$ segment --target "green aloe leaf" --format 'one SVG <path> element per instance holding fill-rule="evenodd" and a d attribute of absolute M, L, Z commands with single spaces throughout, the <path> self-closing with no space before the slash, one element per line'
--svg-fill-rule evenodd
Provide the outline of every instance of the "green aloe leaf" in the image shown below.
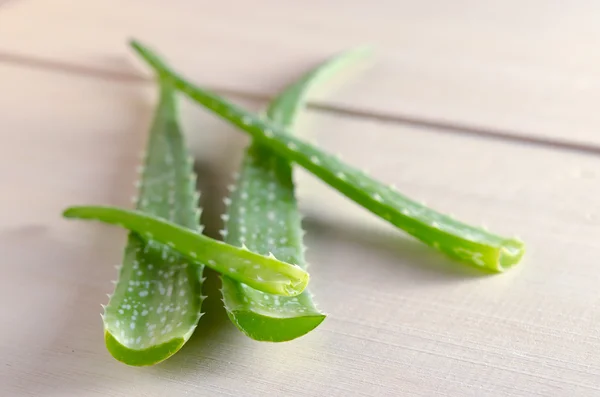
<path fill-rule="evenodd" d="M 259 143 L 253 143 L 246 151 L 238 177 L 232 191 L 225 219 L 224 242 L 238 246 L 246 245 L 251 251 L 264 254 L 271 252 L 278 258 L 286 262 L 295 263 L 306 270 L 301 219 L 296 202 L 291 163 Z M 256 340 L 276 342 L 289 341 L 310 332 L 327 317 L 316 308 L 310 292 L 306 289 L 298 297 L 280 297 L 258 291 L 228 277 L 222 277 L 222 293 L 224 305 L 231 320 L 246 335 Z M 269 119 L 285 127 L 292 127 L 297 116 L 304 105 L 305 97 L 309 89 L 334 74 L 341 68 L 367 55 L 367 49 L 356 49 L 330 59 L 304 75 L 271 102 L 266 112 Z"/>
<path fill-rule="evenodd" d="M 425 206 L 404 196 L 394 188 L 374 179 L 363 172 L 343 162 L 338 158 L 288 133 L 287 129 L 269 120 L 265 117 L 260 117 L 233 104 L 214 93 L 196 86 L 174 71 L 157 55 L 147 47 L 136 41 L 131 41 L 132 47 L 155 71 L 158 75 L 171 79 L 174 85 L 189 97 L 247 133 L 254 139 L 286 159 L 295 162 L 358 204 L 428 245 L 464 263 L 492 272 L 502 272 L 519 262 L 525 251 L 523 242 L 515 238 L 505 238 L 459 221 Z"/>
<path fill-rule="evenodd" d="M 146 241 L 133 231 L 129 236 L 115 289 L 103 314 L 105 341 L 108 350 L 117 360 L 130 365 L 140 366 L 155 364 L 166 359 L 179 350 L 192 334 L 201 316 L 201 305 L 204 298 L 201 291 L 203 266 L 189 266 L 189 260 L 168 246 L 154 241 Z M 139 183 L 139 195 L 135 206 L 141 211 L 168 219 L 191 230 L 200 231 L 199 220 L 198 196 L 195 189 L 195 177 L 185 143 L 177 121 L 177 114 L 173 87 L 163 82 L 160 86 L 160 97 L 149 136 Z"/>
<path fill-rule="evenodd" d="M 165 219 L 153 216 L 143 212 L 112 207 L 100 206 L 75 206 L 67 209 L 63 212 L 63 217 L 101 221 L 101 222 L 118 225 L 137 233 L 150 241 L 155 241 L 168 246 L 191 262 L 201 264 L 260 291 L 285 296 L 295 296 L 301 293 L 306 287 L 309 281 L 309 274 L 296 265 L 286 263 L 276 259 L 272 254 L 262 255 L 249 251 L 246 247 L 238 248 L 200 234 L 186 227 L 180 226 Z"/>

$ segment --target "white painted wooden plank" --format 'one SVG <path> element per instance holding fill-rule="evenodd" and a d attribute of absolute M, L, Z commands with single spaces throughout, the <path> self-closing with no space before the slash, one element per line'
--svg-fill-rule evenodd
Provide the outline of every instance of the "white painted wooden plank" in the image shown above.
<path fill-rule="evenodd" d="M 600 145 L 600 113 L 595 110 L 600 100 L 600 25 L 596 22 L 600 4 L 592 1 L 549 2 L 544 0 L 488 2 L 464 0 L 450 2 L 382 0 L 362 2 L 308 0 L 303 2 L 275 0 L 246 1 L 128 0 L 50 0 L 11 2 L 0 11 L 0 50 L 4 53 L 83 66 L 93 69 L 128 74 L 132 72 L 129 61 L 131 55 L 124 42 L 133 35 L 156 46 L 180 69 L 198 82 L 220 88 L 264 96 L 273 94 L 307 68 L 340 50 L 367 43 L 377 49 L 374 67 L 333 96 L 315 98 L 318 104 L 389 117 L 404 118 L 470 126 L 540 139 L 562 140 L 581 144 Z"/>
<path fill-rule="evenodd" d="M 126 236 L 119 228 L 62 220 L 59 212 L 69 204 L 97 203 L 127 205 L 153 97 L 146 87 L 1 66 L 0 91 L 14 94 L 0 96 L 0 178 L 8 187 L 0 197 L 0 251 L 2 255 L 0 353 L 0 394 L 12 396 L 162 396 L 205 395 L 368 396 L 372 395 L 469 396 L 596 395 L 600 387 L 599 299 L 597 294 L 600 205 L 592 199 L 598 195 L 600 160 L 593 156 L 537 148 L 313 112 L 302 119 L 302 133 L 315 135 L 324 146 L 341 152 L 348 161 L 371 169 L 371 173 L 397 186 L 406 193 L 473 223 L 484 222 L 499 233 L 519 233 L 528 244 L 528 255 L 522 265 L 499 277 L 479 277 L 461 269 L 397 232 L 393 236 L 364 232 L 352 204 L 334 211 L 336 195 L 310 184 L 307 175 L 298 174 L 307 221 L 308 255 L 316 300 L 330 316 L 316 331 L 294 342 L 279 344 L 256 343 L 241 335 L 218 308 L 218 298 L 212 295 L 198 333 L 186 348 L 162 365 L 150 368 L 130 368 L 113 360 L 103 346 L 99 303 L 105 303 Z M 233 136 L 233 132 L 201 112 L 185 108 L 186 126 L 196 126 L 197 146 L 212 133 Z M 235 157 L 240 141 L 233 146 L 222 144 L 212 158 L 199 148 L 197 154 L 211 163 Z M 208 188 L 204 196 L 216 194 Z"/>

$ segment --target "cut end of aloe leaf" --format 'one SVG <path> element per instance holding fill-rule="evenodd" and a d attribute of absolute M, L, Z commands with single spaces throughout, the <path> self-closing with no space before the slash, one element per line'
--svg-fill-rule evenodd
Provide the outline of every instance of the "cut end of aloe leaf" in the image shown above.
<path fill-rule="evenodd" d="M 245 284 L 261 291 L 277 295 L 292 297 L 294 297 L 302 293 L 306 288 L 310 280 L 310 275 L 299 267 L 286 265 L 286 271 L 285 269 L 286 278 L 283 278 L 278 282 L 274 280 L 266 281 L 254 279 L 247 280 Z"/>
<path fill-rule="evenodd" d="M 152 346 L 148 348 L 139 350 L 128 347 L 118 341 L 109 331 L 105 331 L 105 342 L 107 349 L 115 359 L 125 364 L 132 366 L 150 366 L 162 362 L 180 350 L 185 342 L 184 338 L 176 338 L 161 344 Z"/>
<path fill-rule="evenodd" d="M 232 322 L 234 322 L 243 333 L 254 340 L 268 342 L 286 342 L 300 337 L 310 332 L 323 322 L 326 317 L 324 314 L 314 314 L 298 317 L 298 316 L 287 318 L 274 317 L 257 313 L 252 311 L 242 310 L 227 311 Z"/>
<path fill-rule="evenodd" d="M 500 247 L 498 261 L 497 260 L 498 268 L 498 272 L 503 272 L 513 267 L 520 262 L 523 257 L 525 253 L 525 243 L 517 239 L 510 239 L 503 242 Z"/>
<path fill-rule="evenodd" d="M 259 270 L 247 269 L 246 273 L 241 278 L 242 272 L 221 272 L 226 275 L 238 281 L 258 290 L 268 293 L 277 295 L 293 297 L 302 293 L 306 288 L 310 280 L 310 275 L 299 267 L 264 256 L 252 253 L 253 258 L 255 258 L 254 262 L 263 266 Z M 259 275 L 263 273 L 264 277 Z"/>
<path fill-rule="evenodd" d="M 430 245 L 447 254 L 454 259 L 488 273 L 502 273 L 517 265 L 525 254 L 525 244 L 521 241 L 517 239 L 502 239 L 494 235 L 490 235 L 492 239 L 483 244 L 475 244 L 469 243 L 441 244 L 436 242 L 432 244 L 428 242 Z"/>
<path fill-rule="evenodd" d="M 302 272 L 298 272 L 298 277 L 299 277 L 298 281 L 294 282 L 290 282 L 286 289 L 286 295 L 291 296 L 295 296 L 301 294 L 305 290 L 309 283 L 310 279 L 310 275 L 306 272 L 299 268 L 297 269 Z"/>

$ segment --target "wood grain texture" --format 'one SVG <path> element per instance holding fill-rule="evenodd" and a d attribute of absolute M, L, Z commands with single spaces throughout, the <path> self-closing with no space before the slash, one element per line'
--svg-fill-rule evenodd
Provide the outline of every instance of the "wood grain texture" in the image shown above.
<path fill-rule="evenodd" d="M 254 342 L 239 333 L 221 310 L 213 276 L 208 288 L 207 313 L 189 344 L 169 361 L 152 368 L 130 368 L 113 360 L 103 346 L 100 303 L 106 302 L 127 235 L 118 228 L 60 219 L 60 211 L 68 205 L 91 203 L 129 205 L 139 152 L 143 147 L 154 95 L 147 86 L 0 65 L 0 92 L 12 94 L 0 96 L 0 180 L 9 186 L 0 196 L 0 251 L 2 255 L 0 353 L 0 396 L 253 396 L 274 395 L 297 396 L 591 396 L 600 394 L 600 301 L 597 294 L 600 205 L 592 200 L 599 193 L 600 161 L 597 157 L 446 133 L 312 111 L 300 120 L 300 133 L 311 137 L 412 196 L 473 223 L 483 222 L 500 233 L 519 233 L 529 246 L 524 263 L 502 276 L 482 277 L 458 267 L 398 232 L 380 229 L 378 222 L 366 223 L 362 212 L 299 171 L 297 176 L 306 218 L 308 257 L 316 302 L 330 315 L 316 331 L 291 343 L 273 344 Z M 236 133 L 200 111 L 184 106 L 185 129 L 195 140 L 206 212 L 218 218 L 220 193 L 240 154 Z"/>
<path fill-rule="evenodd" d="M 132 35 L 155 46 L 183 71 L 198 82 L 222 89 L 263 97 L 272 96 L 293 78 L 334 53 L 357 45 L 370 44 L 377 48 L 375 64 L 361 79 L 347 85 L 334 97 L 317 97 L 314 101 L 317 105 L 415 123 L 433 123 L 490 134 L 526 137 L 545 141 L 593 145 L 600 151 L 600 113 L 595 110 L 600 100 L 600 56 L 597 49 L 600 38 L 600 24 L 596 23 L 600 5 L 594 1 L 576 0 L 566 4 L 541 0 L 489 2 L 465 0 L 451 2 L 380 0 L 368 2 L 263 0 L 259 2 L 174 0 L 167 3 L 157 0 L 50 0 L 11 2 L 0 13 L 0 48 L 3 60 L 76 66 L 80 72 L 107 73 L 114 78 L 133 78 L 126 42 Z"/>

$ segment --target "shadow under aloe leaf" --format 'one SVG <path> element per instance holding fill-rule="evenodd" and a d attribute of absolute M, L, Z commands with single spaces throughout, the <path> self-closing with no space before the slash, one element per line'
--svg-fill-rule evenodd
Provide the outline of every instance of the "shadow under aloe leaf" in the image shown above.
<path fill-rule="evenodd" d="M 225 210 L 225 206 L 223 202 L 223 198 L 226 194 L 226 181 L 223 180 L 222 174 L 215 171 L 215 165 L 196 161 L 194 167 L 194 171 L 197 175 L 197 188 L 200 193 L 200 205 L 202 209 L 201 218 L 201 223 L 204 227 L 203 233 L 209 237 L 220 240 L 222 239 L 219 233 L 223 226 L 223 223 L 220 216 Z"/>
<path fill-rule="evenodd" d="M 476 268 L 467 266 L 461 263 L 456 262 L 442 254 L 419 242 L 402 235 L 401 231 L 390 230 L 388 231 L 381 228 L 364 226 L 356 222 L 350 222 L 339 219 L 329 219 L 306 212 L 303 224 L 307 232 L 307 237 L 314 239 L 341 239 L 345 241 L 383 251 L 403 259 L 396 264 L 400 266 L 408 265 L 421 272 L 436 273 L 440 276 L 455 278 L 480 278 L 493 275 L 488 272 L 484 272 Z"/>

